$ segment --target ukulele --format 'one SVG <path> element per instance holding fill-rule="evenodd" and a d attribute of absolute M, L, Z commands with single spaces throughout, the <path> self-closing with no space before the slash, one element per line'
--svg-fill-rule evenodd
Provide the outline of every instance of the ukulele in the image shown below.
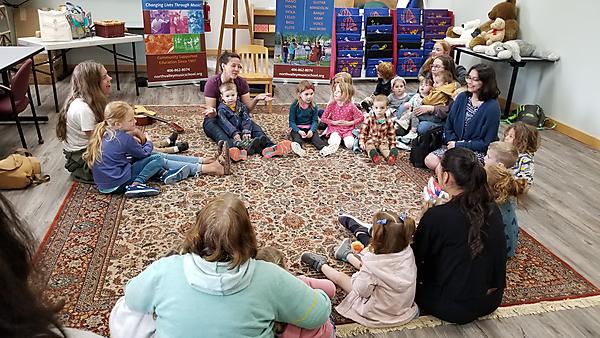
<path fill-rule="evenodd" d="M 184 133 L 185 129 L 176 123 L 157 116 L 155 112 L 147 110 L 144 106 L 136 105 L 134 107 L 136 122 L 137 126 L 143 126 L 152 124 L 155 120 L 162 122 L 166 124 L 174 130 L 179 133 Z"/>

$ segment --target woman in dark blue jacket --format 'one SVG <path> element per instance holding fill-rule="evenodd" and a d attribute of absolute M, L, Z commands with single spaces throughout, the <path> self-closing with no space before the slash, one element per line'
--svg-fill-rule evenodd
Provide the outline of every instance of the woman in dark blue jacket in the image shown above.
<path fill-rule="evenodd" d="M 470 69 L 466 77 L 467 83 L 467 91 L 458 95 L 450 111 L 444 127 L 444 139 L 446 145 L 430 153 L 425 159 L 425 163 L 429 169 L 434 170 L 438 165 L 445 151 L 455 147 L 463 147 L 474 151 L 478 158 L 482 163 L 489 144 L 494 141 L 498 140 L 498 132 L 501 112 L 499 104 L 496 100 L 499 94 L 494 69 L 484 64 L 477 64 Z"/>

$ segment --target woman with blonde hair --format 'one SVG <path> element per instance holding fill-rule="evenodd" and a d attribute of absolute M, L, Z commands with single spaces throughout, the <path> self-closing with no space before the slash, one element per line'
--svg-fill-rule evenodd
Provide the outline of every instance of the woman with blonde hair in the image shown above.
<path fill-rule="evenodd" d="M 452 52 L 451 45 L 447 42 L 443 40 L 438 40 L 440 41 L 436 41 L 430 55 L 424 63 L 420 69 L 418 74 L 419 80 L 421 80 L 431 74 L 432 65 L 434 60 L 443 55 L 450 57 Z M 467 72 L 464 66 L 454 64 L 455 68 L 454 77 L 462 86 L 466 85 L 466 78 Z"/>
<path fill-rule="evenodd" d="M 60 112 L 56 130 L 57 138 L 63 142 L 63 150 L 66 160 L 65 168 L 71 173 L 71 177 L 77 181 L 89 182 L 93 181 L 91 171 L 82 156 L 86 149 L 91 135 L 96 125 L 104 120 L 104 110 L 107 103 L 107 97 L 111 90 L 111 78 L 103 65 L 93 61 L 84 61 L 76 66 L 71 77 L 71 92 Z"/>
<path fill-rule="evenodd" d="M 280 267 L 270 263 L 256 260 L 258 246 L 254 229 L 244 203 L 235 195 L 227 193 L 210 200 L 197 214 L 195 223 L 188 232 L 183 244 L 182 254 L 162 258 L 153 263 L 137 276 L 130 280 L 125 288 L 125 303 L 130 310 L 156 316 L 156 337 L 191 337 L 200 335 L 207 337 L 273 337 L 274 322 L 291 323 L 301 328 L 311 329 L 321 327 L 329 318 L 331 307 L 330 300 L 324 291 L 313 289 Z"/>

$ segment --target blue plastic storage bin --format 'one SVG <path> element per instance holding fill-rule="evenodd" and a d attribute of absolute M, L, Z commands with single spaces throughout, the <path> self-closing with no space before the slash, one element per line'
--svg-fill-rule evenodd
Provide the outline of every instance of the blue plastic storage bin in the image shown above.
<path fill-rule="evenodd" d="M 418 72 L 421 67 L 423 63 L 423 58 L 412 58 L 398 58 L 397 69 L 397 73 L 399 76 L 412 77 L 416 77 L 418 74 Z"/>
<path fill-rule="evenodd" d="M 423 50 L 421 49 L 399 49 L 397 53 L 398 57 L 398 58 L 409 57 L 423 57 Z"/>
<path fill-rule="evenodd" d="M 360 41 L 361 35 L 360 33 L 336 33 L 336 40 L 339 41 Z"/>
<path fill-rule="evenodd" d="M 367 28 L 367 33 L 372 34 L 391 34 L 393 31 L 393 26 L 391 25 L 368 25 Z"/>
<path fill-rule="evenodd" d="M 364 50 L 360 49 L 362 50 L 339 50 L 337 51 L 337 55 L 338 57 L 351 58 L 359 58 L 357 57 L 363 58 L 364 56 Z"/>
<path fill-rule="evenodd" d="M 360 15 L 360 12 L 358 8 L 335 8 L 336 14 L 336 16 L 349 16 Z"/>
<path fill-rule="evenodd" d="M 409 8 L 398 8 L 397 11 L 397 18 L 398 24 L 420 24 L 421 22 L 421 9 Z"/>
<path fill-rule="evenodd" d="M 450 17 L 448 9 L 424 9 L 423 12 L 423 16 L 424 20 L 432 18 Z"/>
<path fill-rule="evenodd" d="M 356 32 L 360 33 L 362 29 L 362 16 L 337 16 L 336 19 L 336 31 L 341 33 L 344 32 Z"/>
<path fill-rule="evenodd" d="M 338 41 L 337 44 L 337 49 L 340 50 L 363 50 L 364 48 L 364 42 L 362 41 Z"/>
<path fill-rule="evenodd" d="M 393 63 L 393 59 L 391 58 L 379 58 L 375 59 L 367 59 L 366 62 L 367 67 L 370 66 L 376 66 L 380 63 L 384 62 L 388 62 Z"/>
<path fill-rule="evenodd" d="M 383 17 L 391 15 L 388 8 L 365 8 L 364 11 L 364 17 L 366 18 L 374 16 Z"/>

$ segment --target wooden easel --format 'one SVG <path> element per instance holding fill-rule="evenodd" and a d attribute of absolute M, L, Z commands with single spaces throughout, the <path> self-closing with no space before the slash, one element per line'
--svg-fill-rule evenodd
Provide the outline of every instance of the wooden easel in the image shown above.
<path fill-rule="evenodd" d="M 12 45 L 11 32 L 11 25 L 8 10 L 4 5 L 0 5 L 0 46 Z"/>
<path fill-rule="evenodd" d="M 222 46 L 225 28 L 232 29 L 232 51 L 235 51 L 236 37 L 236 29 L 247 29 L 249 32 L 250 40 L 250 44 L 254 44 L 252 18 L 250 13 L 250 9 L 249 5 L 248 0 L 244 0 L 247 18 L 248 18 L 248 24 L 240 25 L 238 19 L 238 0 L 233 0 L 233 23 L 229 24 L 225 23 L 228 5 L 228 0 L 224 0 L 222 15 L 218 47 L 217 57 L 221 55 L 222 51 Z M 217 60 L 216 73 L 219 73 L 220 65 L 218 59 Z"/>

